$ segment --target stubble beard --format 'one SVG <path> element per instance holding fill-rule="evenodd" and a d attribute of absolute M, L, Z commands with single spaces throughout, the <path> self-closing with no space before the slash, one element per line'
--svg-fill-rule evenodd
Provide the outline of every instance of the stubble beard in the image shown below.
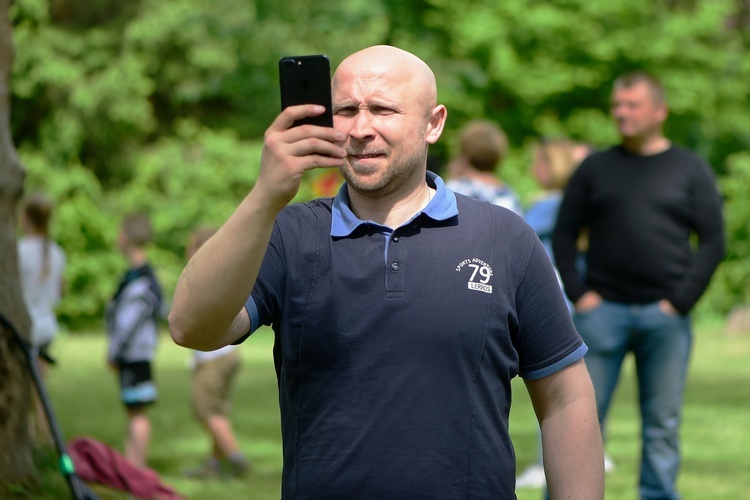
<path fill-rule="evenodd" d="M 385 170 L 378 166 L 353 166 L 348 159 L 341 168 L 342 175 L 350 188 L 364 196 L 371 197 L 381 197 L 392 193 L 404 185 L 413 174 L 415 170 L 419 168 L 422 157 L 418 154 L 412 154 L 400 159 L 392 160 L 389 152 L 384 160 L 387 164 Z"/>

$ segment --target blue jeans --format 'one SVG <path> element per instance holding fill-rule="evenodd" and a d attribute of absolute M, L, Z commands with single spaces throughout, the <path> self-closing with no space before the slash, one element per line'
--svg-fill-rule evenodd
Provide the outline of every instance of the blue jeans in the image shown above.
<path fill-rule="evenodd" d="M 641 499 L 680 499 L 675 487 L 680 464 L 679 429 L 685 383 L 692 342 L 691 322 L 689 317 L 681 315 L 670 316 L 660 310 L 657 303 L 636 305 L 604 301 L 598 308 L 582 313 L 575 312 L 572 320 L 590 350 L 584 357 L 594 386 L 600 425 L 604 422 L 617 384 L 623 360 L 628 352 L 633 352 L 637 372 L 642 428 L 642 448 L 639 490 Z"/>

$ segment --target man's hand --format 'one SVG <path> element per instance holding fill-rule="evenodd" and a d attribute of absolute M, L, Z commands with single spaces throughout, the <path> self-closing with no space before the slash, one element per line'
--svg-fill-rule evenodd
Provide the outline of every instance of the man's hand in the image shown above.
<path fill-rule="evenodd" d="M 602 303 L 603 299 L 597 292 L 593 291 L 588 291 L 578 299 L 574 305 L 577 312 L 587 312 L 596 308 Z"/>
<path fill-rule="evenodd" d="M 679 314 L 678 312 L 669 300 L 665 299 L 661 299 L 658 304 L 660 310 L 665 314 L 670 316 L 674 316 Z"/>
<path fill-rule="evenodd" d="M 259 175 L 256 186 L 260 186 L 259 192 L 264 194 L 269 205 L 280 210 L 294 197 L 299 189 L 302 177 L 305 171 L 315 168 L 326 167 L 340 167 L 347 152 L 340 146 L 347 137 L 333 128 L 310 125 L 292 126 L 295 121 L 307 117 L 320 115 L 325 111 L 324 107 L 317 105 L 299 105 L 286 108 L 266 131 Z"/>
<path fill-rule="evenodd" d="M 214 350 L 235 341 L 250 330 L 250 321 L 243 307 L 251 293 L 270 239 L 276 216 L 297 194 L 304 171 L 321 167 L 337 167 L 343 164 L 346 151 L 340 146 L 347 136 L 328 127 L 310 125 L 292 126 L 296 120 L 322 114 L 325 108 L 316 104 L 286 107 L 266 131 L 259 175 L 255 186 L 217 233 L 206 242 L 189 261 L 177 284 L 169 318 L 170 332 L 176 344 L 200 350 Z"/>

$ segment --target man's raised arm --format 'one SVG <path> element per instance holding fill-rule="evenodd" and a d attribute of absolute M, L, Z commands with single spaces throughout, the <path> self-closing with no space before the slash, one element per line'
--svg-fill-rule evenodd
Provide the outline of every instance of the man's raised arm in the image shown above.
<path fill-rule="evenodd" d="M 346 152 L 337 144 L 344 140 L 343 135 L 332 128 L 307 125 L 291 127 L 295 120 L 322 114 L 324 108 L 314 105 L 290 106 L 279 115 L 266 132 L 259 176 L 254 187 L 216 234 L 208 240 L 188 262 L 177 284 L 169 317 L 170 332 L 173 339 L 179 345 L 201 350 L 213 350 L 233 342 L 249 331 L 250 323 L 243 307 L 253 288 L 266 250 L 277 214 L 297 194 L 304 171 L 319 167 L 335 167 L 341 165 Z"/>

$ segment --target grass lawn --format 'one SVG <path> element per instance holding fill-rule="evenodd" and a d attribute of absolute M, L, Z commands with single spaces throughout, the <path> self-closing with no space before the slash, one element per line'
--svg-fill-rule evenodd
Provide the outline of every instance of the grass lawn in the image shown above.
<path fill-rule="evenodd" d="M 206 457 L 209 445 L 207 438 L 193 418 L 189 408 L 189 352 L 174 345 L 165 333 L 155 364 L 161 399 L 150 411 L 153 433 L 149 464 L 159 472 L 165 482 L 187 497 L 194 499 L 278 499 L 280 495 L 281 449 L 276 380 L 271 356 L 272 336 L 270 331 L 262 330 L 253 335 L 241 348 L 243 365 L 234 394 L 233 419 L 236 433 L 244 450 L 254 463 L 253 473 L 244 481 L 204 482 L 182 478 L 182 471 L 198 464 Z M 684 460 L 679 486 L 685 500 L 724 499 L 750 498 L 750 411 L 750 336 L 729 337 L 724 334 L 720 323 L 702 322 L 697 329 L 682 429 Z M 54 350 L 60 364 L 49 373 L 49 390 L 66 439 L 89 435 L 119 449 L 125 430 L 125 415 L 118 401 L 115 375 L 105 367 L 105 342 L 103 334 L 65 335 L 57 341 Z M 639 448 L 639 426 L 633 365 L 629 359 L 625 367 L 609 422 L 607 450 L 616 465 L 616 470 L 607 475 L 607 499 L 635 499 Z M 511 425 L 520 470 L 534 460 L 538 446 L 536 424 L 523 383 L 516 379 Z M 517 491 L 519 500 L 541 499 L 541 490 L 526 489 Z M 121 499 L 127 496 L 106 489 L 94 488 L 103 498 Z M 50 493 L 48 498 L 59 498 L 65 484 L 59 481 L 57 493 Z"/>

